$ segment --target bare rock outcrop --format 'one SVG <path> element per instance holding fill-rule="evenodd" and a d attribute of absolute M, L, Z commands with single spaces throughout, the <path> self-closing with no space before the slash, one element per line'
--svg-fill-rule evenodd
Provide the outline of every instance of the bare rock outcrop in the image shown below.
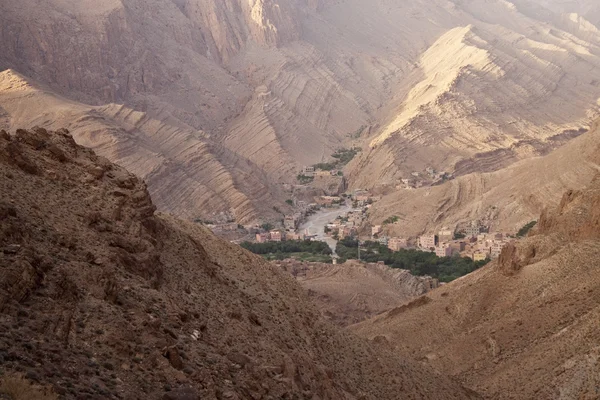
<path fill-rule="evenodd" d="M 272 205 L 285 200 L 279 188 L 264 175 L 260 168 L 211 140 L 206 133 L 178 123 L 172 118 L 161 121 L 150 117 L 147 113 L 137 112 L 125 106 L 113 104 L 95 107 L 66 100 L 38 84 L 31 82 L 20 74 L 10 70 L 0 73 L 0 101 L 12 117 L 13 122 L 31 126 L 37 124 L 56 129 L 66 125 L 76 141 L 95 150 L 99 154 L 127 168 L 145 180 L 157 206 L 162 210 L 170 212 L 189 220 L 200 218 L 204 220 L 216 220 L 220 213 L 231 215 L 240 223 L 246 223 L 267 217 L 273 212 Z"/>
<path fill-rule="evenodd" d="M 439 185 L 412 190 L 403 189 L 383 196 L 382 200 L 374 204 L 369 214 L 372 224 L 378 224 L 393 215 L 401 216 L 402 223 L 391 227 L 397 235 L 416 236 L 425 231 L 433 232 L 444 226 L 455 226 L 475 220 L 487 220 L 494 230 L 514 232 L 530 221 L 537 220 L 540 215 L 544 218 L 543 210 L 559 206 L 564 192 L 569 191 L 578 192 L 590 184 L 598 172 L 600 163 L 598 147 L 600 143 L 600 129 L 596 121 L 589 130 L 561 147 L 545 156 L 519 162 L 507 168 L 491 173 L 473 173 Z M 543 221 L 541 227 L 547 224 Z"/>

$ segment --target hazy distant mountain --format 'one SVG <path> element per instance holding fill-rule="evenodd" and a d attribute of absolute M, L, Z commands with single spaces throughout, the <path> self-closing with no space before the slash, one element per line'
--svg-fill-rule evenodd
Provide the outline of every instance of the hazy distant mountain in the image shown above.
<path fill-rule="evenodd" d="M 24 80 L 66 99 L 96 106 L 126 131 L 136 128 L 134 135 L 97 127 L 93 141 L 83 133 L 81 140 L 145 177 L 160 207 L 187 217 L 210 217 L 221 211 L 245 222 L 276 215 L 271 206 L 286 207 L 279 183 L 293 182 L 299 167 L 326 159 L 336 148 L 360 145 L 365 151 L 346 169 L 354 188 L 394 182 L 412 170 L 430 166 L 461 173 L 500 169 L 518 160 L 546 153 L 566 141 L 557 139 L 564 131 L 586 127 L 597 113 L 600 53 L 596 6 L 592 2 L 544 4 L 522 1 L 429 1 L 403 2 L 384 0 L 307 1 L 291 0 L 240 1 L 192 0 L 51 1 L 7 0 L 0 5 L 0 69 L 12 68 Z M 18 106 L 3 106 L 3 127 L 23 126 L 22 109 L 39 110 L 22 98 Z M 55 114 L 38 120 L 56 127 L 72 123 Z M 203 170 L 203 154 L 209 154 L 213 167 Z M 143 130 L 130 120 L 137 117 L 143 113 Z M 472 161 L 484 157 L 485 165 Z"/>

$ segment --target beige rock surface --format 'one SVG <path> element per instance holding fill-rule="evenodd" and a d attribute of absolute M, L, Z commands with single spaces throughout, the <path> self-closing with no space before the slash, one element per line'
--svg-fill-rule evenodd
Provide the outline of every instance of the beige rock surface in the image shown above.
<path fill-rule="evenodd" d="M 598 114 L 597 72 L 600 60 L 599 31 L 590 23 L 588 32 L 578 24 L 556 23 L 565 31 L 545 29 L 545 24 L 514 12 L 514 26 L 491 26 L 477 22 L 449 30 L 436 41 L 420 58 L 416 82 L 391 119 L 376 132 L 369 144 L 370 152 L 365 152 L 355 166 L 351 180 L 356 187 L 369 187 L 385 182 L 394 183 L 415 171 L 422 171 L 428 166 L 462 175 L 471 172 L 495 171 L 522 159 L 544 154 L 565 142 L 558 140 L 565 132 L 589 127 L 592 117 Z M 485 9 L 488 13 L 496 11 L 502 17 L 502 6 L 486 4 Z M 473 5 L 467 9 L 476 16 L 481 11 Z M 526 34 L 527 26 L 537 26 Z"/>
<path fill-rule="evenodd" d="M 374 223 L 380 223 L 392 215 L 400 216 L 400 221 L 396 224 L 388 227 L 391 233 L 403 236 L 414 236 L 427 232 L 435 232 L 443 226 L 452 226 L 484 218 L 490 221 L 492 230 L 514 233 L 528 222 L 536 219 L 544 208 L 556 206 L 559 202 L 563 191 L 581 189 L 590 183 L 600 168 L 597 156 L 600 151 L 600 127 L 595 122 L 590 131 L 583 134 L 562 147 L 545 156 L 521 161 L 499 171 L 490 173 L 477 173 L 466 175 L 440 185 L 412 190 L 402 190 L 383 197 L 382 201 L 375 203 L 369 213 L 369 220 Z"/>
<path fill-rule="evenodd" d="M 207 203 L 201 187 L 172 201 L 160 200 L 171 196 L 168 186 L 148 180 L 160 206 L 179 213 L 191 207 L 208 213 L 233 212 L 249 221 L 266 211 L 243 200 L 282 203 L 277 193 L 266 199 L 262 188 L 293 180 L 300 167 L 318 162 L 338 148 L 361 145 L 366 151 L 346 169 L 353 187 L 367 187 L 397 180 L 403 174 L 429 165 L 462 173 L 498 170 L 517 161 L 546 153 L 570 139 L 559 134 L 587 126 L 597 113 L 600 43 L 594 2 L 531 2 L 526 0 L 393 2 L 388 0 L 303 1 L 299 0 L 129 0 L 100 2 L 67 0 L 7 0 L 0 4 L 0 70 L 10 68 L 73 101 L 108 107 L 119 103 L 165 126 L 158 136 L 186 127 L 193 137 L 207 135 L 220 150 L 212 153 L 233 181 L 240 182 L 237 166 L 248 165 L 257 193 L 236 186 L 233 206 L 220 200 Z M 177 185 L 189 187 L 184 176 L 195 175 L 195 163 L 182 162 L 181 174 L 172 176 Z M 129 146 L 130 159 L 145 160 L 148 156 L 143 146 Z M 104 143 L 122 143 L 124 134 L 117 132 L 118 142 L 110 134 Z M 163 147 L 148 150 L 167 159 Z M 17 126 L 5 112 L 1 115 L 8 125 Z M 366 133 L 360 138 L 349 137 L 363 127 Z M 232 190 L 229 182 L 216 192 Z M 112 160 L 121 162 L 120 157 L 108 154 Z"/>
<path fill-rule="evenodd" d="M 260 169 L 214 142 L 204 132 L 195 130 L 166 113 L 161 120 L 153 119 L 147 113 L 138 112 L 121 105 L 90 106 L 66 99 L 37 84 L 31 84 L 21 74 L 8 70 L 0 74 L 0 102 L 8 117 L 4 127 L 11 128 L 18 126 L 45 126 L 49 128 L 57 128 L 64 126 L 71 130 L 77 142 L 94 149 L 100 154 L 133 171 L 147 181 L 158 206 L 164 210 L 169 210 L 186 219 L 202 218 L 211 220 L 234 217 L 241 223 L 257 220 L 258 215 L 267 216 L 274 212 L 269 204 L 278 199 L 280 189 L 274 185 L 270 185 Z M 224 212 L 227 217 L 219 217 L 219 212 Z"/>

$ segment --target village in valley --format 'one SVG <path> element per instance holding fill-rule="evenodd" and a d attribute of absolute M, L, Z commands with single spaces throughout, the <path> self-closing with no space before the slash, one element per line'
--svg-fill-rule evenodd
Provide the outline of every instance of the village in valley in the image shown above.
<path fill-rule="evenodd" d="M 381 191 L 375 194 L 371 191 L 360 189 L 348 191 L 341 168 L 354 157 L 359 150 L 355 148 L 348 150 L 340 150 L 333 155 L 335 161 L 303 167 L 297 177 L 297 183 L 286 185 L 291 193 L 303 193 L 304 196 L 294 195 L 287 203 L 293 211 L 282 215 L 280 221 L 242 227 L 233 221 L 225 223 L 208 225 L 214 232 L 225 237 L 230 233 L 232 241 L 239 243 L 250 242 L 259 244 L 264 243 L 308 240 L 329 242 L 334 254 L 331 261 L 336 262 L 335 243 L 349 238 L 357 240 L 359 244 L 366 242 L 376 242 L 394 252 L 411 249 L 434 253 L 439 257 L 466 257 L 478 262 L 497 258 L 505 245 L 516 239 L 516 233 L 493 232 L 489 221 L 476 220 L 452 227 L 444 227 L 436 231 L 427 232 L 417 237 L 398 236 L 398 232 L 402 232 L 402 220 L 397 216 L 392 215 L 378 225 L 370 225 L 368 216 L 371 206 L 382 198 Z M 430 166 L 421 171 L 413 171 L 408 178 L 399 179 L 393 186 L 397 189 L 412 190 L 426 186 L 433 186 L 454 178 L 452 174 L 437 171 Z M 324 215 L 332 217 L 318 226 L 307 222 L 314 220 L 321 222 L 317 217 Z M 244 235 L 235 237 L 235 231 L 243 231 Z"/>
<path fill-rule="evenodd" d="M 358 239 L 364 241 L 376 241 L 395 252 L 404 249 L 413 249 L 434 253 L 439 257 L 468 257 L 475 261 L 481 261 L 497 258 L 505 245 L 515 240 L 515 235 L 499 232 L 492 232 L 487 224 L 478 220 L 472 221 L 465 226 L 455 229 L 444 227 L 435 232 L 424 234 L 418 237 L 400 237 L 387 234 L 391 225 L 401 224 L 400 218 L 394 216 L 390 217 L 380 225 L 371 225 L 365 226 L 369 209 L 373 203 L 379 200 L 381 196 L 374 196 L 365 190 L 358 190 L 342 196 L 324 196 L 319 202 L 309 204 L 303 209 L 312 212 L 325 209 L 339 208 L 347 202 L 353 205 L 351 209 L 327 223 L 324 227 L 325 234 L 336 241 L 348 238 Z M 299 212 L 295 214 L 286 216 L 284 220 L 284 229 L 277 229 L 256 233 L 256 243 L 263 243 L 272 241 L 277 242 L 288 240 L 318 240 L 317 235 L 308 229 L 303 230 L 299 229 L 308 213 Z"/>

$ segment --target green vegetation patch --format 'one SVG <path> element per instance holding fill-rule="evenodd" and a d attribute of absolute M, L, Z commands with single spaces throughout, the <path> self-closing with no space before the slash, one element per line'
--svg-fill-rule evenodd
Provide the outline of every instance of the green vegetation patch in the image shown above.
<path fill-rule="evenodd" d="M 263 223 L 261 226 L 262 229 L 266 231 L 269 231 L 273 229 L 275 227 L 272 224 L 268 223 Z"/>
<path fill-rule="evenodd" d="M 242 242 L 241 246 L 255 254 L 264 255 L 281 253 L 285 255 L 288 255 L 296 253 L 306 253 L 314 255 L 323 255 L 330 256 L 332 253 L 331 249 L 326 242 L 305 240 L 298 240 L 294 241 L 271 242 L 263 243 Z"/>
<path fill-rule="evenodd" d="M 392 216 L 383 221 L 383 225 L 393 224 L 396 223 L 399 219 L 399 217 L 397 216 Z"/>
<path fill-rule="evenodd" d="M 339 149 L 334 153 L 330 156 L 335 160 L 327 163 L 319 163 L 312 166 L 317 170 L 330 171 L 337 169 L 341 169 L 353 159 L 362 149 L 358 147 L 356 147 L 349 149 Z M 344 175 L 338 172 L 338 176 Z M 300 180 L 300 174 L 297 179 Z"/>
<path fill-rule="evenodd" d="M 349 163 L 362 149 L 358 147 L 353 147 L 355 148 L 347 149 L 341 149 L 337 150 L 333 155 L 332 153 L 332 157 L 338 160 L 337 164 L 343 166 Z"/>
<path fill-rule="evenodd" d="M 357 139 L 360 138 L 363 132 L 367 127 L 368 126 L 363 125 L 354 132 L 348 134 L 349 137 L 353 139 Z"/>
<path fill-rule="evenodd" d="M 489 260 L 475 262 L 471 259 L 467 257 L 438 257 L 435 253 L 425 252 L 413 249 L 402 249 L 397 252 L 393 252 L 386 246 L 374 241 L 367 241 L 361 245 L 360 257 L 362 261 L 375 263 L 381 261 L 390 267 L 408 270 L 414 275 L 419 276 L 430 276 L 438 279 L 442 282 L 449 282 L 474 271 L 485 265 Z M 358 244 L 356 240 L 348 238 L 339 242 L 336 248 L 336 252 L 340 258 L 341 263 L 349 259 L 357 259 L 358 255 L 357 248 Z"/>
<path fill-rule="evenodd" d="M 538 222 L 534 220 L 523 226 L 517 233 L 517 237 L 526 237 L 529 232 L 537 223 Z"/>
<path fill-rule="evenodd" d="M 307 176 L 300 174 L 298 175 L 297 176 L 297 181 L 301 183 L 301 184 L 305 184 L 310 183 L 314 181 L 314 177 Z"/>
<path fill-rule="evenodd" d="M 315 169 L 316 170 L 331 171 L 337 168 L 337 163 L 318 163 L 313 166 Z"/>

